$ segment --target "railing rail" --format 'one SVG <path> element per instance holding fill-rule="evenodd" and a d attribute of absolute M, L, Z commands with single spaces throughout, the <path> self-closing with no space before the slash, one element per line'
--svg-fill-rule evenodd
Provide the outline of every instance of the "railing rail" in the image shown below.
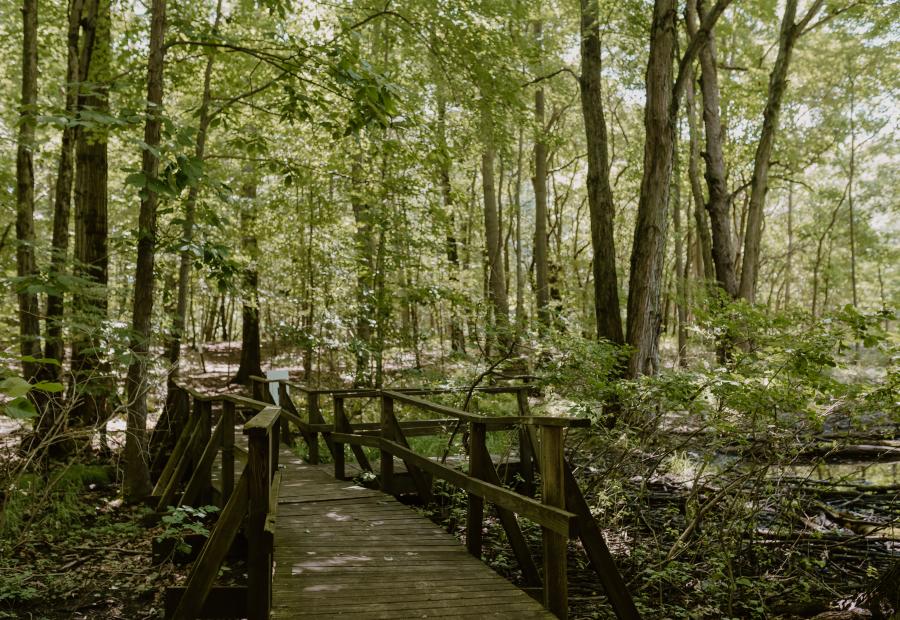
<path fill-rule="evenodd" d="M 161 511 L 173 503 L 178 488 L 189 469 L 192 473 L 175 505 L 180 506 L 200 501 L 208 503 L 212 488 L 212 465 L 217 455 L 221 455 L 221 503 L 223 510 L 193 565 L 185 587 L 172 589 L 177 596 L 167 598 L 175 609 L 168 617 L 185 620 L 207 615 L 204 610 L 220 568 L 242 526 L 248 545 L 248 585 L 232 612 L 256 620 L 268 618 L 271 600 L 273 533 L 281 477 L 278 462 L 282 410 L 268 403 L 234 394 L 206 394 L 177 383 L 174 388 L 180 395 L 171 400 L 179 410 L 170 413 L 178 437 L 154 489 L 157 510 Z M 234 445 L 236 411 L 248 411 L 254 414 L 243 426 L 243 434 L 247 436 L 246 466 L 236 484 L 234 480 L 234 458 L 241 450 Z M 213 429 L 213 404 L 221 405 L 218 422 Z M 222 589 L 232 596 L 235 589 Z"/>
<path fill-rule="evenodd" d="M 471 413 L 422 398 L 461 390 L 426 389 L 364 390 L 309 388 L 293 381 L 254 378 L 254 399 L 230 394 L 208 395 L 177 384 L 176 409 L 169 418 L 180 431 L 154 490 L 159 511 L 171 504 L 189 467 L 193 472 L 178 502 L 178 506 L 205 497 L 211 487 L 211 468 L 216 455 L 222 454 L 221 499 L 224 508 L 193 567 L 171 617 L 185 619 L 200 616 L 222 563 L 243 523 L 248 545 L 248 585 L 241 603 L 252 620 L 267 618 L 271 607 L 274 530 L 281 476 L 278 460 L 280 442 L 290 439 L 289 425 L 296 425 L 309 447 L 309 461 L 318 462 L 318 437 L 321 433 L 334 459 L 334 475 L 346 479 L 345 446 L 349 446 L 362 470 L 374 470 L 364 448 L 378 450 L 381 490 L 398 494 L 395 459 L 402 461 L 419 497 L 426 503 L 430 498 L 435 477 L 468 493 L 465 542 L 470 553 L 481 558 L 485 503 L 493 504 L 528 586 L 542 588 L 544 606 L 560 618 L 567 617 L 567 547 L 570 536 L 577 536 L 598 573 L 619 618 L 640 618 L 565 457 L 563 448 L 566 429 L 587 426 L 588 420 L 531 415 L 527 400 L 533 385 L 483 387 L 483 394 L 516 394 L 518 416 L 489 416 Z M 406 437 L 455 431 L 464 424 L 468 435 L 468 472 L 414 452 Z M 487 448 L 487 432 L 517 430 L 524 493 L 505 487 Z M 344 409 L 347 399 L 376 398 L 380 405 L 378 422 L 352 422 Z M 250 411 L 254 414 L 242 427 L 247 440 L 246 466 L 235 484 L 234 460 L 242 451 L 233 443 L 237 411 Z M 542 527 L 542 570 L 538 570 L 518 521 L 521 516 Z M 333 402 L 333 419 L 327 423 L 322 413 L 320 399 L 328 396 Z M 536 469 L 541 473 L 541 500 L 530 497 Z M 441 418 L 402 420 L 404 413 L 437 414 Z M 274 406 L 267 385 L 278 383 L 279 404 Z M 306 398 L 302 414 L 292 399 L 292 390 Z M 213 428 L 214 404 L 220 407 L 219 423 Z"/>

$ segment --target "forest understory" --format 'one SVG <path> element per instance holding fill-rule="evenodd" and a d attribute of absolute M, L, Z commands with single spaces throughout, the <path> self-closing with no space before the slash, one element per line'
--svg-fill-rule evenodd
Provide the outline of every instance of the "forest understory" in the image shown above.
<path fill-rule="evenodd" d="M 791 435 L 746 441 L 736 433 L 700 423 L 689 415 L 660 411 L 658 419 L 608 428 L 602 424 L 569 432 L 566 450 L 580 484 L 642 614 L 647 618 L 888 618 L 898 607 L 900 552 L 900 443 L 896 419 L 875 413 L 850 425 L 847 411 L 837 408 L 817 430 L 802 429 L 792 419 Z M 25 429 L 5 428 L 3 469 L 5 518 L 0 578 L 0 615 L 7 618 L 162 618 L 165 586 L 184 584 L 188 565 L 217 515 L 215 507 L 182 508 L 159 520 L 147 506 L 125 504 L 121 498 L 121 448 L 124 425 L 114 420 L 107 425 L 110 451 L 91 450 L 65 463 L 47 463 L 43 476 L 26 473 L 18 464 Z M 570 618 L 614 618 L 596 574 L 576 542 L 569 549 Z M 234 391 L 228 384 L 240 355 L 234 342 L 207 347 L 202 362 L 197 351 L 186 353 L 193 386 L 211 392 Z M 424 352 L 421 368 L 392 367 L 389 385 L 419 386 L 451 377 L 460 383 L 479 374 L 473 360 L 439 359 Z M 432 504 L 417 508 L 464 541 L 467 494 L 439 484 Z M 485 562 L 515 583 L 526 586 L 495 513 L 490 512 L 485 524 Z M 571 410 L 573 403 L 548 376 L 530 405 L 537 411 Z M 516 449 L 501 438 L 491 452 L 514 489 L 523 482 L 515 475 Z M 298 357 L 295 351 L 265 350 L 275 366 L 300 378 L 304 369 L 285 363 Z M 244 583 L 244 564 L 229 561 L 220 583 Z M 475 410 L 503 415 L 511 404 L 482 398 L 473 403 Z M 535 559 L 542 557 L 540 528 L 528 523 L 524 531 Z M 318 385 L 345 384 L 340 374 L 318 376 Z M 454 444 L 452 453 L 463 456 L 463 446 Z M 301 441 L 295 447 L 302 457 L 307 449 Z M 438 455 L 441 440 L 429 448 Z M 362 408 L 350 415 L 372 415 Z"/>
<path fill-rule="evenodd" d="M 160 481 L 174 416 L 194 424 L 181 449 L 211 429 L 213 399 L 222 420 L 240 398 L 205 399 L 181 387 L 257 394 L 255 378 L 274 368 L 305 384 L 373 389 L 401 386 L 453 388 L 433 398 L 472 413 L 568 417 L 566 452 L 637 606 L 646 618 L 887 618 L 900 612 L 900 331 L 900 106 L 900 2 L 887 0 L 160 0 L 0 0 L 0 127 L 0 613 L 12 617 L 159 617 L 164 586 L 184 582 L 186 553 L 219 517 L 213 506 L 192 506 L 153 516 L 143 507 Z M 609 609 L 577 544 L 569 548 L 572 617 L 608 617 Z M 445 489 L 429 513 L 461 538 L 465 495 Z M 490 449 L 516 487 L 516 447 L 539 444 L 508 431 L 491 438 Z M 473 392 L 471 386 L 527 380 L 535 393 L 514 403 Z M 495 521 L 485 531 L 492 565 L 522 583 Z M 466 461 L 466 442 L 454 436 L 413 442 L 419 452 Z M 226 566 L 224 581 L 270 577 L 259 557 Z M 564 477 L 547 475 L 549 504 L 566 505 Z M 353 401 L 346 414 L 375 423 L 374 406 Z M 549 533 L 548 565 L 564 566 L 561 542 Z M 559 430 L 549 430 L 552 459 L 562 474 Z M 477 429 L 476 475 L 488 421 Z M 191 493 L 213 482 L 205 464 Z M 257 512 L 249 538 L 265 535 Z M 181 481 L 172 474 L 161 484 L 173 493 Z M 537 556 L 540 527 L 527 532 Z"/>

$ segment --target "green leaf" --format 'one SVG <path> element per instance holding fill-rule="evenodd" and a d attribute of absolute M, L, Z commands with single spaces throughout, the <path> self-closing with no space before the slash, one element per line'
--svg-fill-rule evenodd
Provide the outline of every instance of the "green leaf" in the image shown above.
<path fill-rule="evenodd" d="M 126 184 L 135 186 L 141 188 L 145 187 L 147 182 L 145 174 L 142 172 L 136 172 L 128 175 L 125 180 Z"/>
<path fill-rule="evenodd" d="M 52 358 L 36 358 L 30 355 L 26 355 L 21 358 L 22 361 L 34 363 L 44 364 L 56 366 L 60 366 L 59 360 Z"/>
<path fill-rule="evenodd" d="M 41 381 L 32 386 L 36 389 L 49 393 L 56 393 L 60 392 L 64 390 L 63 384 L 58 382 Z"/>
<path fill-rule="evenodd" d="M 31 389 L 32 385 L 22 378 L 17 376 L 12 376 L 5 379 L 0 385 L 0 391 L 15 399 L 25 396 Z"/>
<path fill-rule="evenodd" d="M 23 397 L 19 397 L 6 404 L 5 411 L 8 416 L 17 419 L 28 419 L 36 417 L 37 413 L 33 404 Z"/>

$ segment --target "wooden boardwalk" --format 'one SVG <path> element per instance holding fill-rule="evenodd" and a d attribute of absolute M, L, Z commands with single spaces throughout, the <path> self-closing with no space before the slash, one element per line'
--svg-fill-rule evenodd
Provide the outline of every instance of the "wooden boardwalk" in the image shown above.
<path fill-rule="evenodd" d="M 164 424 L 154 432 L 156 481 L 153 495 L 160 513 L 168 506 L 213 500 L 223 507 L 184 584 L 166 588 L 166 617 L 176 620 L 203 618 L 375 618 L 566 618 L 568 610 L 568 540 L 577 536 L 620 620 L 639 620 L 640 616 L 564 456 L 565 429 L 588 425 L 588 420 L 530 415 L 525 386 L 483 388 L 486 393 L 516 393 L 520 416 L 486 416 L 463 411 L 418 397 L 434 390 L 314 390 L 283 380 L 278 387 L 284 408 L 235 394 L 206 395 L 179 385 Z M 348 445 L 361 469 L 378 471 L 380 486 L 395 494 L 414 492 L 426 503 L 431 497 L 434 478 L 467 493 L 465 545 L 389 494 L 346 482 Z M 543 605 L 481 563 L 486 502 L 491 503 L 529 588 L 541 591 Z M 487 432 L 516 432 L 522 479 L 533 488 L 538 464 L 541 487 L 540 499 L 504 486 L 487 446 Z M 467 467 L 451 467 L 414 451 L 405 436 L 444 435 L 466 424 L 469 444 Z M 229 552 L 247 561 L 247 585 L 215 585 Z M 345 400 L 379 398 L 379 422 L 351 421 L 345 410 Z M 542 571 L 536 563 L 518 521 L 524 518 L 542 527 Z M 282 444 L 290 424 L 298 428 L 308 448 L 310 462 L 303 461 Z M 286 388 L 294 387 L 307 398 L 306 414 L 301 417 Z M 335 463 L 329 466 L 317 465 L 319 438 L 323 439 Z M 318 401 L 327 394 L 333 399 L 334 420 L 325 422 Z M 376 468 L 364 452 L 363 447 L 376 450 Z M 238 418 L 251 415 L 236 434 Z"/>
<path fill-rule="evenodd" d="M 272 589 L 272 617 L 277 619 L 349 617 L 354 618 L 553 618 L 543 606 L 467 552 L 458 540 L 389 495 L 334 479 L 332 466 L 306 464 L 284 448 L 280 452 L 282 471 L 274 539 L 274 577 Z"/>

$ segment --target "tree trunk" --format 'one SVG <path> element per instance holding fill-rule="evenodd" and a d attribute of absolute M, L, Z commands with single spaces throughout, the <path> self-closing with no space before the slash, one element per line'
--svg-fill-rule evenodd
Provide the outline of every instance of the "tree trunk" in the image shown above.
<path fill-rule="evenodd" d="M 356 225 L 355 234 L 355 245 L 357 272 L 356 294 L 357 300 L 356 332 L 352 347 L 355 353 L 355 370 L 354 387 L 372 387 L 373 380 L 370 364 L 371 352 L 373 344 L 373 325 L 376 309 L 374 288 L 376 243 L 374 232 L 372 206 L 361 197 L 364 185 L 363 177 L 362 155 L 358 154 L 352 168 L 353 182 L 356 186 L 352 205 Z"/>
<path fill-rule="evenodd" d="M 644 119 L 646 136 L 644 148 L 643 172 L 631 258 L 627 321 L 627 342 L 632 348 L 628 370 L 629 377 L 634 378 L 642 374 L 653 374 L 657 368 L 657 354 L 658 334 L 662 317 L 659 311 L 660 291 L 668 221 L 667 207 L 674 148 L 674 125 L 671 113 L 673 94 L 672 83 L 673 79 L 672 60 L 675 42 L 675 0 L 656 0 L 651 30 L 650 51 L 646 76 L 646 101 Z"/>
<path fill-rule="evenodd" d="M 715 268 L 712 255 L 712 245 L 709 220 L 705 205 L 704 195 L 700 179 L 699 167 L 700 153 L 700 139 L 696 116 L 696 108 L 694 82 L 693 77 L 686 82 L 686 99 L 690 145 L 688 171 L 693 201 L 693 210 L 699 245 L 703 277 L 708 283 L 715 280 Z"/>
<path fill-rule="evenodd" d="M 167 358 L 172 367 L 170 375 L 170 381 L 178 376 L 181 347 L 185 329 L 188 292 L 193 262 L 193 252 L 186 247 L 180 253 L 176 309 L 172 319 L 172 329 L 167 342 Z M 198 162 L 203 162 L 210 116 L 209 109 L 211 98 L 211 79 L 215 56 L 210 52 L 206 63 L 195 148 L 195 157 Z M 199 185 L 195 183 L 190 187 L 185 206 L 184 219 L 182 225 L 182 245 L 186 246 L 192 242 L 197 198 L 199 193 Z M 212 31 L 214 35 L 218 32 L 222 14 L 222 0 L 217 0 L 216 12 Z"/>
<path fill-rule="evenodd" d="M 643 374 L 652 374 L 658 369 L 658 336 L 662 318 L 659 307 L 668 220 L 667 207 L 674 155 L 675 127 L 680 100 L 689 73 L 688 68 L 730 0 L 719 0 L 705 17 L 678 64 L 678 73 L 673 82 L 673 56 L 676 40 L 675 18 L 676 4 L 674 0 L 655 0 L 650 39 L 650 51 L 646 76 L 646 102 L 644 112 L 645 135 L 643 171 L 631 258 L 626 339 L 632 350 L 628 366 L 628 375 L 633 378 Z"/>
<path fill-rule="evenodd" d="M 791 302 L 791 293 L 794 245 L 793 215 L 794 201 L 794 190 L 793 183 L 790 183 L 788 193 L 787 228 L 788 242 L 784 283 L 784 309 L 789 311 Z"/>
<path fill-rule="evenodd" d="M 548 239 L 547 224 L 548 220 L 547 191 L 547 145 L 545 139 L 545 96 L 543 87 L 538 87 L 535 92 L 534 109 L 536 132 L 534 148 L 535 170 L 532 181 L 535 198 L 534 268 L 535 275 L 537 312 L 538 318 L 542 327 L 546 328 L 550 326 L 550 304 L 548 258 Z M 542 20 L 536 20 L 534 24 L 534 35 L 539 45 L 542 37 Z"/>
<path fill-rule="evenodd" d="M 441 155 L 440 162 L 439 178 L 443 210 L 447 218 L 446 249 L 448 261 L 449 281 L 453 291 L 457 293 L 460 267 L 458 243 L 456 236 L 451 182 L 450 177 L 450 156 L 446 136 L 446 100 L 441 86 L 439 86 L 437 96 L 437 115 L 438 121 L 437 130 L 438 146 Z M 458 305 L 454 298 L 450 301 L 450 334 L 451 352 L 461 354 L 465 354 L 465 337 Z"/>
<path fill-rule="evenodd" d="M 142 499 L 151 493 L 151 485 L 149 476 L 146 434 L 149 346 L 153 305 L 155 248 L 156 244 L 158 195 L 148 184 L 142 189 L 138 227 L 138 240 L 133 305 L 132 331 L 130 348 L 132 360 L 128 369 L 126 385 L 128 397 L 124 489 L 125 498 L 133 501 Z M 147 182 L 158 177 L 159 159 L 156 153 L 160 143 L 162 115 L 164 55 L 164 40 L 166 24 L 166 0 L 152 0 L 147 85 L 147 106 L 142 157 L 142 171 Z"/>
<path fill-rule="evenodd" d="M 676 293 L 677 341 L 677 362 L 680 367 L 687 367 L 687 307 L 686 303 L 687 283 L 684 273 L 683 240 L 681 222 L 681 188 L 680 157 L 676 151 L 674 163 L 673 182 L 671 199 L 673 207 L 673 224 L 675 240 L 675 272 L 674 276 Z"/>
<path fill-rule="evenodd" d="M 744 244 L 742 267 L 738 295 L 753 304 L 755 298 L 762 232 L 763 213 L 768 185 L 768 172 L 783 100 L 787 87 L 787 77 L 793 49 L 807 24 L 823 5 L 824 0 L 815 0 L 800 23 L 795 23 L 798 0 L 786 0 L 779 36 L 779 49 L 770 77 L 761 133 L 755 154 Z"/>
<path fill-rule="evenodd" d="M 16 196 L 17 274 L 20 279 L 17 286 L 20 342 L 24 378 L 28 380 L 35 379 L 40 367 L 36 360 L 41 357 L 39 311 L 37 293 L 27 290 L 34 284 L 32 280 L 37 274 L 34 244 L 35 240 L 34 219 L 34 166 L 35 130 L 37 115 L 37 17 L 38 4 L 36 0 L 23 0 L 22 8 L 23 28 L 22 82 L 16 164 Z"/>
<path fill-rule="evenodd" d="M 494 179 L 494 167 L 495 151 L 493 133 L 493 122 L 488 104 L 484 103 L 482 107 L 482 136 L 484 140 L 482 155 L 482 177 L 484 208 L 485 242 L 487 253 L 488 279 L 488 290 L 490 302 L 494 312 L 494 328 L 501 341 L 508 344 L 509 340 L 509 315 L 505 273 L 502 252 L 500 245 L 501 237 Z"/>
<path fill-rule="evenodd" d="M 521 220 L 521 181 L 523 165 L 524 141 L 523 131 L 520 126 L 518 138 L 517 161 L 514 195 L 511 205 L 515 210 L 512 224 L 514 225 L 515 270 L 516 278 L 515 325 L 516 338 L 520 338 L 526 327 L 526 318 L 524 296 L 525 283 L 524 262 L 522 247 Z"/>
<path fill-rule="evenodd" d="M 258 264 L 259 252 L 256 234 L 257 206 L 256 202 L 257 190 L 254 169 L 244 169 L 244 181 L 241 189 L 242 199 L 240 222 L 242 232 L 241 249 L 248 263 L 243 275 L 241 352 L 239 368 L 231 383 L 252 387 L 250 376 L 262 376 L 260 348 L 261 344 L 259 319 Z"/>
<path fill-rule="evenodd" d="M 607 129 L 602 100 L 602 71 L 601 48 L 599 36 L 599 6 L 597 0 L 581 0 L 581 76 L 579 80 L 583 115 L 587 145 L 588 165 L 587 188 L 590 213 L 596 331 L 597 337 L 618 344 L 624 343 L 618 293 L 617 276 L 615 263 L 614 216 L 615 210 L 609 176 L 609 163 Z M 670 79 L 665 85 L 667 90 L 671 90 Z"/>
<path fill-rule="evenodd" d="M 847 197 L 849 216 L 849 229 L 851 268 L 851 286 L 853 307 L 858 308 L 857 279 L 857 254 L 854 204 L 854 187 L 856 164 L 856 141 L 854 80 L 851 76 L 850 89 L 850 136 L 851 140 L 849 158 L 847 193 Z"/>
<path fill-rule="evenodd" d="M 714 262 L 717 281 L 730 297 L 734 298 L 739 290 L 733 260 L 732 234 L 730 224 L 730 199 L 727 184 L 727 175 L 724 154 L 723 128 L 720 113 L 720 97 L 716 64 L 715 37 L 711 32 L 707 41 L 699 50 L 699 58 L 701 69 L 701 86 L 706 142 L 706 150 L 703 154 L 706 166 L 705 175 L 709 197 L 706 207 L 710 221 L 712 233 L 712 257 Z M 697 0 L 696 6 L 688 0 L 687 21 L 689 33 L 694 37 L 698 27 L 698 12 L 703 16 L 703 0 Z"/>
<path fill-rule="evenodd" d="M 74 164 L 75 129 L 67 124 L 62 131 L 54 196 L 53 235 L 49 270 L 51 290 L 47 298 L 46 336 L 44 358 L 58 360 L 59 366 L 46 365 L 48 380 L 61 381 L 62 365 L 65 354 L 62 330 L 62 319 L 64 311 L 64 287 L 60 280 L 66 268 L 69 239 L 70 217 Z M 67 117 L 74 118 L 77 111 L 79 72 L 79 45 L 83 0 L 70 0 L 68 10 L 67 59 L 65 95 L 65 109 Z"/>
<path fill-rule="evenodd" d="M 88 125 L 76 129 L 75 157 L 76 161 L 74 201 L 75 218 L 74 273 L 83 281 L 73 294 L 73 308 L 79 324 L 84 325 L 72 333 L 72 391 L 75 403 L 69 417 L 79 425 L 89 425 L 105 421 L 108 416 L 108 396 L 112 388 L 100 351 L 99 332 L 107 318 L 108 300 L 108 176 L 107 129 L 104 125 Z M 86 0 L 83 24 L 83 40 L 79 74 L 92 85 L 91 89 L 79 93 L 78 110 L 88 110 L 101 114 L 108 113 L 108 85 L 111 78 L 110 0 Z"/>

